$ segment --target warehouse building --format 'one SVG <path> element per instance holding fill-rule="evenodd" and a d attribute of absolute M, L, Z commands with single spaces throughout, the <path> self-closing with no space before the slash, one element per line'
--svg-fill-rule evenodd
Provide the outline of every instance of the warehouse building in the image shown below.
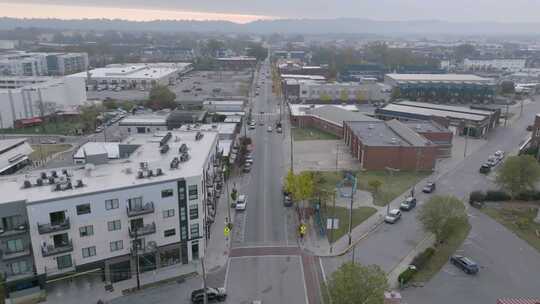
<path fill-rule="evenodd" d="M 494 99 L 496 86 L 492 79 L 480 77 L 475 75 L 457 74 L 385 74 L 385 82 L 391 89 L 396 98 L 421 101 L 434 101 L 439 103 L 478 102 L 490 101 Z"/>
<path fill-rule="evenodd" d="M 298 90 L 299 93 L 298 100 L 303 103 L 309 102 L 318 103 L 322 101 L 327 102 L 355 102 L 382 101 L 387 101 L 390 97 L 390 88 L 383 83 L 379 83 L 373 78 L 364 78 L 359 82 L 332 82 L 310 81 L 303 80 L 298 82 L 299 87 Z M 286 90 L 287 95 L 290 89 L 290 85 Z"/>
<path fill-rule="evenodd" d="M 446 126 L 456 135 L 465 135 L 479 138 L 486 136 L 489 131 L 498 125 L 501 112 L 500 109 L 485 110 L 454 106 L 407 101 L 404 101 L 396 103 L 392 103 L 375 110 L 375 116 L 380 119 L 385 120 L 397 119 L 401 121 L 427 121 L 434 120 Z"/>

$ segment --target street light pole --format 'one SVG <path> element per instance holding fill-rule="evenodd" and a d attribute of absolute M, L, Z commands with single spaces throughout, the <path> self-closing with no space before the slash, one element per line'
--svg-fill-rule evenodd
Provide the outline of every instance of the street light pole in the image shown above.
<path fill-rule="evenodd" d="M 206 304 L 208 303 L 207 291 L 206 276 L 204 260 L 204 255 L 201 259 L 202 272 L 203 282 L 203 291 L 204 289 L 203 303 Z"/>

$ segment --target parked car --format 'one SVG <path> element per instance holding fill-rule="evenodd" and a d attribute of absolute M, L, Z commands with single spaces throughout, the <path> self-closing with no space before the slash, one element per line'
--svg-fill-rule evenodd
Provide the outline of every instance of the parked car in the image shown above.
<path fill-rule="evenodd" d="M 415 197 L 407 197 L 400 205 L 400 210 L 407 211 L 409 211 L 416 207 L 416 205 L 417 201 Z"/>
<path fill-rule="evenodd" d="M 277 127 L 276 130 L 276 132 L 281 134 L 282 132 L 282 128 L 281 127 Z"/>
<path fill-rule="evenodd" d="M 505 155 L 504 151 L 500 150 L 499 150 L 495 152 L 494 155 L 495 157 L 499 159 L 499 161 L 503 159 L 505 156 Z"/>
<path fill-rule="evenodd" d="M 272 132 L 272 127 L 270 126 L 267 127 L 267 132 Z"/>
<path fill-rule="evenodd" d="M 402 214 L 401 213 L 399 209 L 391 209 L 388 214 L 385 216 L 384 221 L 387 223 L 393 224 L 400 220 Z"/>
<path fill-rule="evenodd" d="M 480 173 L 484 174 L 488 174 L 491 170 L 491 166 L 489 164 L 485 163 L 483 164 L 482 164 L 479 170 Z"/>
<path fill-rule="evenodd" d="M 206 293 L 207 299 L 209 303 L 226 301 L 225 300 L 227 295 L 224 288 L 215 288 L 210 287 L 206 288 Z M 191 302 L 194 303 L 198 304 L 204 302 L 204 296 L 205 290 L 203 289 L 197 289 L 191 293 Z"/>
<path fill-rule="evenodd" d="M 474 274 L 478 273 L 479 269 L 478 265 L 471 259 L 467 257 L 459 255 L 454 255 L 450 258 L 450 262 L 463 271 L 468 274 Z"/>
<path fill-rule="evenodd" d="M 436 186 L 435 182 L 428 182 L 424 187 L 422 190 L 422 192 L 427 193 L 431 193 L 435 191 L 436 187 Z"/>
<path fill-rule="evenodd" d="M 283 205 L 286 207 L 291 207 L 293 204 L 291 196 L 288 192 L 287 194 L 284 194 Z"/>
<path fill-rule="evenodd" d="M 491 167 L 495 167 L 499 162 L 499 159 L 493 155 L 490 155 L 486 163 Z"/>
<path fill-rule="evenodd" d="M 243 168 L 243 172 L 245 173 L 249 173 L 251 170 L 251 165 L 250 163 L 246 163 Z"/>
<path fill-rule="evenodd" d="M 240 195 L 237 200 L 235 208 L 237 210 L 245 210 L 247 206 L 247 196 L 245 195 Z"/>

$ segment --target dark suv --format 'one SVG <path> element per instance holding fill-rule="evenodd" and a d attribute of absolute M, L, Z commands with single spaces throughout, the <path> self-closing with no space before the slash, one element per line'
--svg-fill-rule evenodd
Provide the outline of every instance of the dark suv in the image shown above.
<path fill-rule="evenodd" d="M 415 197 L 407 197 L 400 205 L 400 209 L 404 211 L 409 211 L 416 207 L 416 205 L 417 201 Z"/>
<path fill-rule="evenodd" d="M 225 301 L 226 297 L 225 289 L 223 288 L 213 288 L 209 287 L 207 288 L 206 289 L 206 293 L 208 301 L 208 303 L 219 302 Z M 193 291 L 191 294 L 191 302 L 194 303 L 203 303 L 204 301 L 204 289 L 200 289 Z"/>
<path fill-rule="evenodd" d="M 478 273 L 479 269 L 478 265 L 473 261 L 470 258 L 459 255 L 455 255 L 450 258 L 450 262 L 459 268 L 462 269 L 465 273 L 470 274 L 474 274 Z"/>

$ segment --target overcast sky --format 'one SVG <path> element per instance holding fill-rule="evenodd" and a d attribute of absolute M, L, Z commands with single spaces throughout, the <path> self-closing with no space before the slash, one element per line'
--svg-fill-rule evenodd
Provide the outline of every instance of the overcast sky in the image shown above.
<path fill-rule="evenodd" d="M 20 17 L 89 18 L 104 17 L 137 20 L 162 19 L 221 19 L 242 22 L 263 18 L 324 18 L 353 17 L 383 20 L 401 20 L 432 19 L 456 21 L 538 22 L 540 18 L 540 0 L 514 0 L 510 1 L 500 0 L 113 0 L 0 0 L 0 16 Z"/>

